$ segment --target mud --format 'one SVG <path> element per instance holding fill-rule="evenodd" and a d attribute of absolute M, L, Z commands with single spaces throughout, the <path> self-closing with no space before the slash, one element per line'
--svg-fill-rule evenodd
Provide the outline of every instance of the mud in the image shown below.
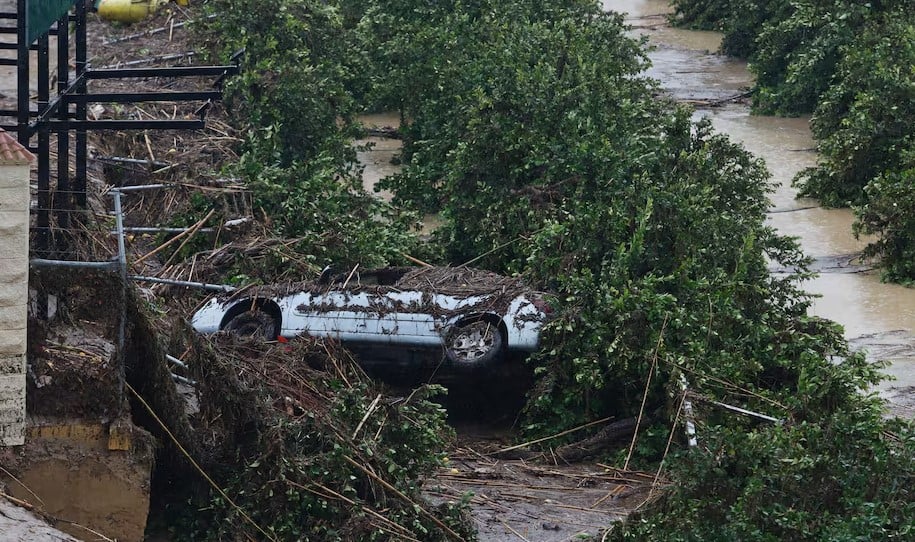
<path fill-rule="evenodd" d="M 91 529 L 111 539 L 140 542 L 143 538 L 148 507 L 150 474 L 153 452 L 151 439 L 148 434 L 132 425 L 129 420 L 118 420 L 109 424 L 94 422 L 78 422 L 71 419 L 44 418 L 31 419 L 25 446 L 0 450 L 0 462 L 5 470 L 0 481 L 6 483 L 8 493 L 15 498 L 32 506 L 52 522 L 53 526 L 81 540 L 104 539 L 93 535 Z M 13 473 L 15 480 L 6 474 Z"/>
<path fill-rule="evenodd" d="M 529 461 L 494 459 L 490 453 L 509 445 L 493 433 L 468 434 L 465 426 L 462 446 L 450 453 L 448 466 L 441 470 L 436 477 L 425 484 L 424 493 L 434 502 L 458 502 L 468 497 L 479 541 L 519 541 L 555 542 L 582 539 L 599 540 L 607 528 L 615 521 L 620 520 L 659 493 L 650 490 L 654 477 L 654 473 L 622 472 L 610 466 L 597 463 L 561 464 L 548 460 Z"/>

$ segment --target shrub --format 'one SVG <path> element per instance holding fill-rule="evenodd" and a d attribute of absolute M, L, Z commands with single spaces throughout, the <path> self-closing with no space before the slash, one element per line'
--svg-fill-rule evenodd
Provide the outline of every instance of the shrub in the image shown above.
<path fill-rule="evenodd" d="M 229 172 L 242 178 L 253 193 L 255 207 L 279 235 L 308 240 L 297 245 L 321 265 L 332 262 L 344 266 L 356 264 L 381 265 L 401 258 L 400 253 L 415 253 L 419 244 L 416 235 L 417 214 L 402 213 L 364 191 L 352 141 L 360 130 L 353 116 L 359 109 L 354 96 L 365 91 L 367 61 L 335 5 L 315 0 L 271 0 L 263 3 L 246 0 L 208 0 L 207 9 L 219 15 L 199 34 L 212 51 L 223 52 L 246 48 L 243 74 L 228 81 L 227 104 L 235 124 L 247 133 L 239 163 L 227 165 Z"/>

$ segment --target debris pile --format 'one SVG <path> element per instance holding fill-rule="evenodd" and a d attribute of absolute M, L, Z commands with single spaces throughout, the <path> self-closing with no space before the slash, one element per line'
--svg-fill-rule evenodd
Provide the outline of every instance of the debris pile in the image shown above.
<path fill-rule="evenodd" d="M 303 338 L 287 342 L 268 343 L 221 334 L 192 338 L 194 344 L 185 356 L 197 389 L 200 411 L 193 421 L 203 449 L 210 451 L 203 468 L 218 483 L 211 488 L 208 512 L 194 515 L 194 523 L 204 538 L 224 540 L 262 539 L 381 540 L 467 540 L 473 537 L 454 502 L 432 507 L 420 494 L 419 480 L 443 463 L 444 438 L 451 434 L 440 407 L 427 398 L 441 390 L 424 386 L 403 397 L 391 397 L 365 376 L 346 351 L 332 342 Z"/>

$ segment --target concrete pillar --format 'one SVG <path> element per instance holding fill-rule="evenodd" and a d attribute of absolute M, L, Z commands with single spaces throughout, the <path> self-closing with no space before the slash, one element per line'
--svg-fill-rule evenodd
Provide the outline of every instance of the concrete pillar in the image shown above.
<path fill-rule="evenodd" d="M 0 446 L 24 445 L 26 410 L 26 363 L 25 359 L 27 311 L 29 211 L 30 194 L 29 190 L 30 164 L 35 158 L 9 134 L 0 129 Z"/>

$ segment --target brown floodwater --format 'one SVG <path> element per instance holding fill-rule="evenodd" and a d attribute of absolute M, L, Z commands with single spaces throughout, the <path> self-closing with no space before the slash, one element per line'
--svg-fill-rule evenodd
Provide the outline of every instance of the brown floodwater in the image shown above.
<path fill-rule="evenodd" d="M 766 221 L 781 233 L 796 237 L 805 253 L 814 259 L 814 267 L 821 274 L 804 284 L 807 291 L 818 296 L 810 310 L 811 314 L 830 319 L 842 325 L 851 344 L 866 351 L 870 359 L 891 362 L 885 372 L 896 379 L 880 385 L 880 393 L 890 400 L 893 412 L 915 417 L 915 289 L 880 282 L 879 272 L 871 270 L 855 257 L 867 245 L 867 239 L 856 239 L 852 232 L 853 214 L 849 209 L 823 209 L 816 200 L 799 198 L 791 181 L 797 173 L 816 164 L 817 158 L 808 118 L 783 118 L 751 115 L 746 103 L 730 103 L 722 107 L 697 107 L 695 117 L 708 117 L 716 128 L 765 161 L 772 175 L 771 209 Z M 664 16 L 672 10 L 666 0 L 607 0 L 602 3 L 606 9 L 625 13 L 633 35 L 647 36 L 651 47 L 649 55 L 653 65 L 646 74 L 659 80 L 663 88 L 676 99 L 695 103 L 737 96 L 747 91 L 753 80 L 744 62 L 715 54 L 721 39 L 720 34 L 669 28 Z"/>
<path fill-rule="evenodd" d="M 369 136 L 354 142 L 357 149 L 357 159 L 364 168 L 363 173 L 363 187 L 370 193 L 375 193 L 379 198 L 390 202 L 393 196 L 389 191 L 381 191 L 375 192 L 375 186 L 382 179 L 401 170 L 399 162 L 395 163 L 395 159 L 401 150 L 401 143 L 400 139 L 378 136 Z M 380 130 L 397 128 L 400 123 L 399 113 L 394 112 L 366 114 L 359 117 L 361 124 L 368 130 Z"/>

